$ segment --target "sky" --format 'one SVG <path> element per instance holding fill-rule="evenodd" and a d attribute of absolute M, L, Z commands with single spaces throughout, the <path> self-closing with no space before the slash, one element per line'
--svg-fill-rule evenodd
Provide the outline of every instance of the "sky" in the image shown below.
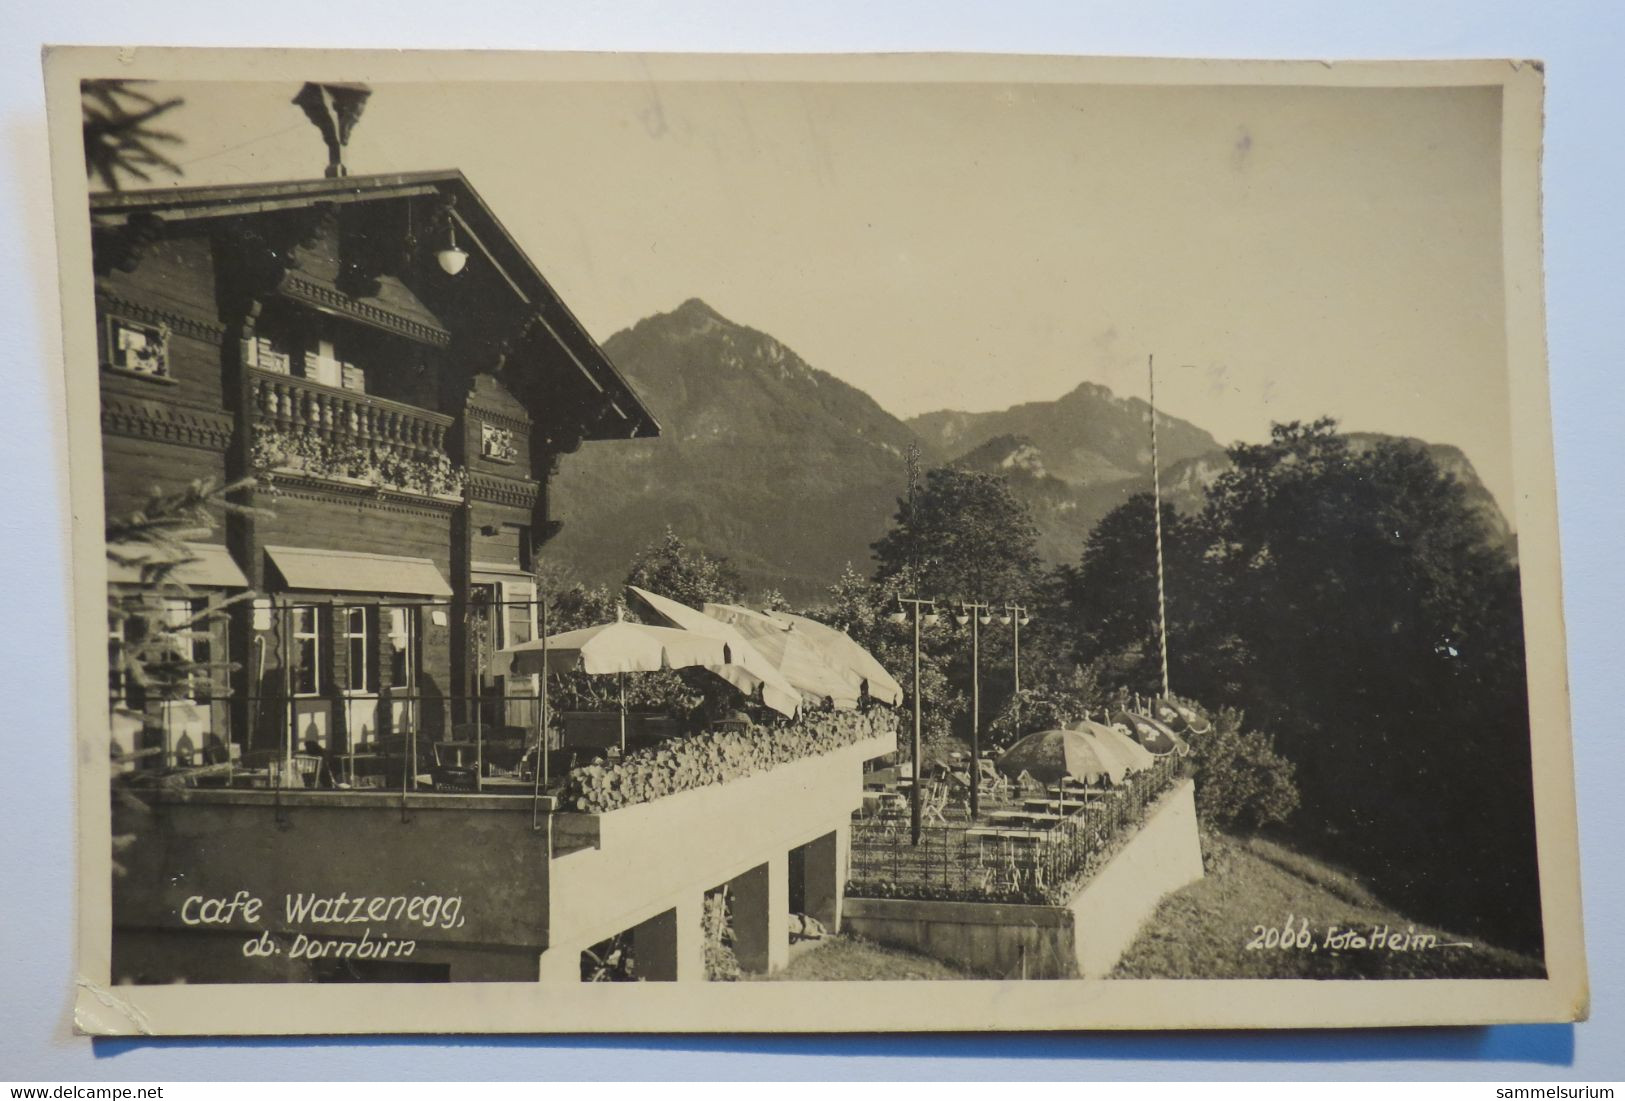
<path fill-rule="evenodd" d="M 620 83 L 378 84 L 345 155 L 352 174 L 460 167 L 597 339 L 698 296 L 730 319 L 770 333 L 815 366 L 861 388 L 899 417 L 945 408 L 980 411 L 1058 397 L 1086 380 L 1144 397 L 1147 355 L 1156 354 L 1159 407 L 1209 430 L 1223 443 L 1266 439 L 1270 422 L 1335 415 L 1347 429 L 1408 435 L 1461 447 L 1507 512 L 1513 492 L 1503 303 L 1498 89 L 1227 88 L 1014 84 Z M 151 91 L 186 98 L 163 122 L 185 141 L 174 151 L 186 185 L 319 176 L 326 150 L 292 99 L 295 83 L 156 85 Z"/>

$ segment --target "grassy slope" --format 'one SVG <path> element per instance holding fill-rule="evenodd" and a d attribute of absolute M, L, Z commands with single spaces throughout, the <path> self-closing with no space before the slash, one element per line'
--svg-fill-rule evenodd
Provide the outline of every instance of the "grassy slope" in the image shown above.
<path fill-rule="evenodd" d="M 820 946 L 796 958 L 787 968 L 768 977 L 772 981 L 944 980 L 964 979 L 970 977 L 940 961 L 904 951 L 880 946 L 858 938 L 843 935 L 830 937 Z"/>
<path fill-rule="evenodd" d="M 1306 916 L 1315 941 L 1322 943 L 1331 924 L 1367 935 L 1373 926 L 1436 935 L 1440 944 L 1471 939 L 1416 924 L 1383 905 L 1355 877 L 1273 843 L 1257 839 L 1204 836 L 1208 876 L 1166 898 L 1121 959 L 1113 977 L 1138 978 L 1328 978 L 1540 977 L 1544 970 L 1538 961 L 1493 947 L 1435 948 L 1404 952 L 1370 948 L 1338 951 L 1320 945 L 1315 950 L 1247 949 L 1258 925 L 1280 927 L 1291 914 L 1296 928 Z"/>

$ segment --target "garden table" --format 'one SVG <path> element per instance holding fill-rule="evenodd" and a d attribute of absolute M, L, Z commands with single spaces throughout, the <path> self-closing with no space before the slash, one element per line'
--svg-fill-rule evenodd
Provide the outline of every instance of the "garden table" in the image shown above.
<path fill-rule="evenodd" d="M 1026 829 L 1007 828 L 973 827 L 965 831 L 966 837 L 976 837 L 984 841 L 991 838 L 1020 842 L 1039 841 L 1047 836 L 1046 831 Z"/>

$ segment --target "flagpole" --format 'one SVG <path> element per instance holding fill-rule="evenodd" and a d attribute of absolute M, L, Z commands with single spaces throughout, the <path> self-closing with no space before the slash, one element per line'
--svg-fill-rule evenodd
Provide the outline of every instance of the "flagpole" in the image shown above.
<path fill-rule="evenodd" d="M 1167 639 L 1166 609 L 1164 575 L 1164 555 L 1160 487 L 1160 475 L 1155 396 L 1154 356 L 1148 354 L 1148 371 L 1150 410 L 1152 466 L 1153 470 L 1157 584 L 1162 694 L 1164 698 L 1170 697 Z"/>
<path fill-rule="evenodd" d="M 625 670 L 618 672 L 619 720 L 620 751 L 621 759 L 625 758 L 627 746 L 625 682 Z M 626 608 L 618 598 L 616 604 L 616 623 L 624 622 Z"/>
<path fill-rule="evenodd" d="M 541 754 L 538 770 L 544 788 L 550 783 L 549 764 L 550 739 L 548 705 L 548 676 L 546 649 L 549 626 L 547 599 L 543 580 L 538 576 L 538 592 L 540 603 L 540 629 L 543 642 L 542 669 L 539 679 L 541 726 L 540 738 Z"/>

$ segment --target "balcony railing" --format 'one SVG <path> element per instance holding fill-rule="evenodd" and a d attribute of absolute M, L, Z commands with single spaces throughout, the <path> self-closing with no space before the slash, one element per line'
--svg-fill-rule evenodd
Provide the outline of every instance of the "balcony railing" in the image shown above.
<path fill-rule="evenodd" d="M 453 422 L 452 417 L 369 395 L 338 389 L 286 375 L 252 369 L 253 398 L 261 419 L 284 431 L 313 431 L 325 435 L 346 436 L 356 441 L 399 449 L 419 458 L 444 453 L 446 434 Z"/>
<path fill-rule="evenodd" d="M 343 390 L 278 373 L 250 368 L 251 398 L 257 421 L 254 445 L 254 465 L 259 472 L 290 471 L 325 479 L 368 483 L 385 488 L 435 496 L 460 495 L 466 473 L 452 463 L 444 447 L 454 418 L 374 396 Z"/>

